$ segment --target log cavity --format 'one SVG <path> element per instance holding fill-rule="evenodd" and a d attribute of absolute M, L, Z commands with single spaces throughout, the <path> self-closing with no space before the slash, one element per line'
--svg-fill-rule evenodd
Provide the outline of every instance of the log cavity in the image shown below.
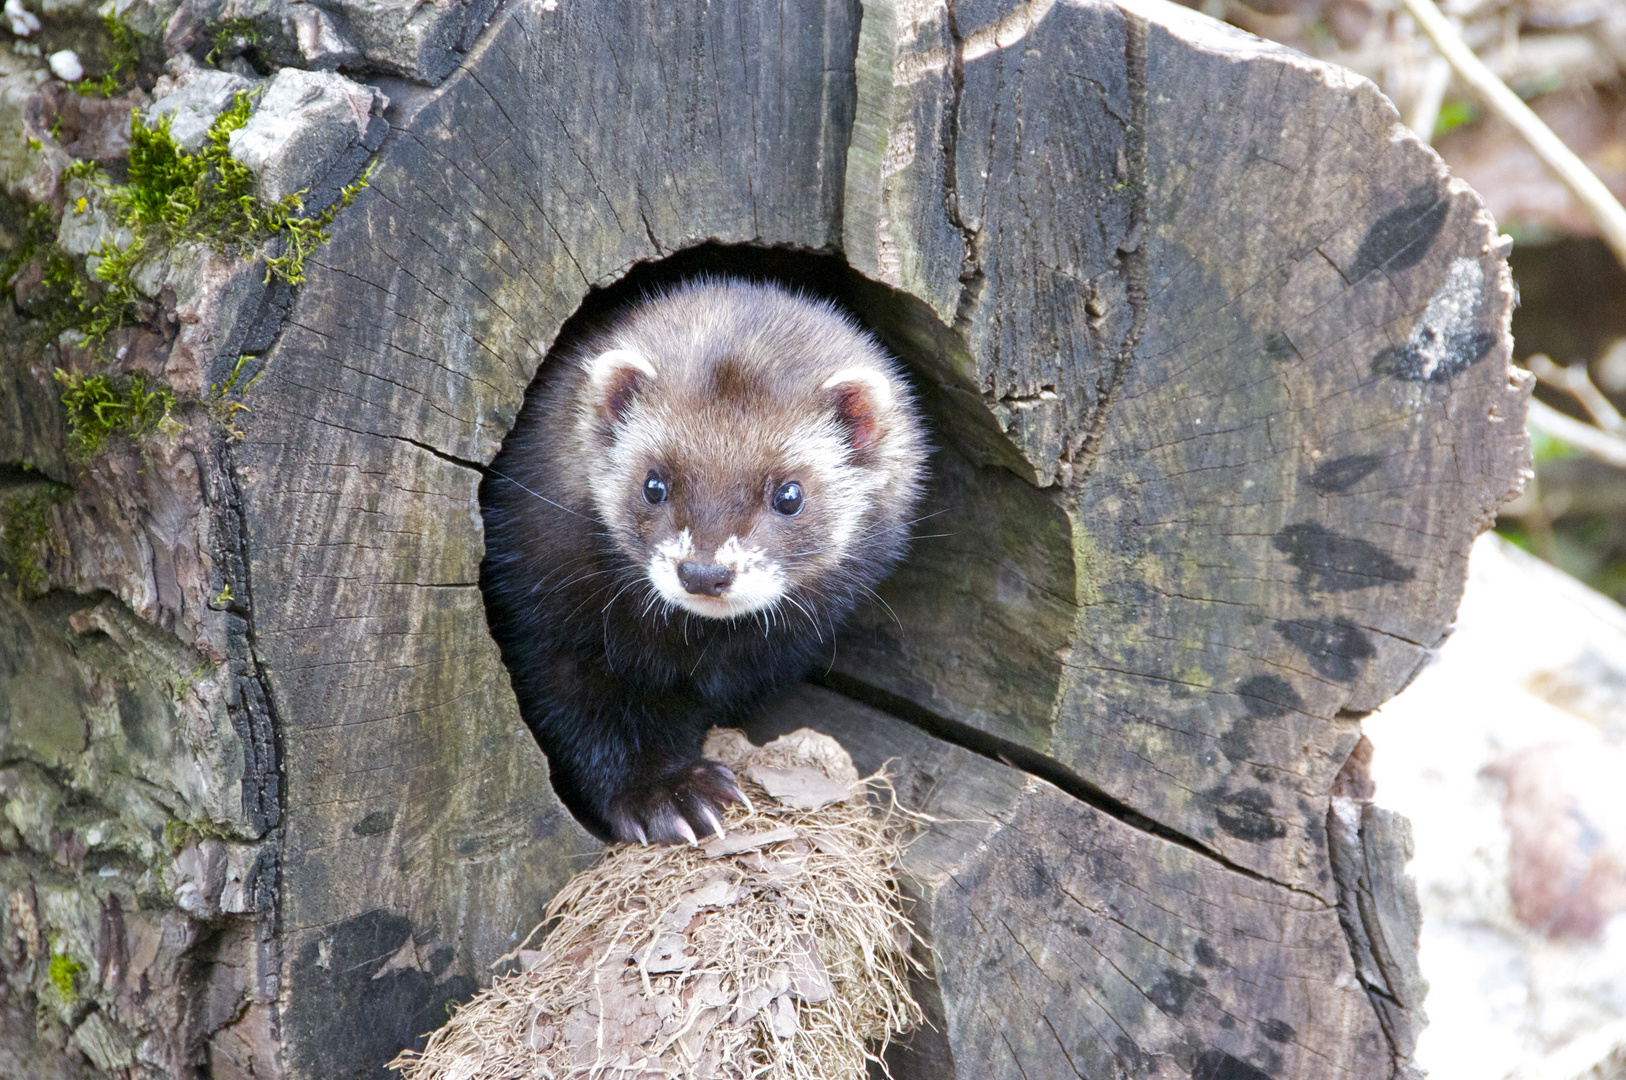
<path fill-rule="evenodd" d="M 837 256 L 790 249 L 707 243 L 637 267 L 611 286 L 593 290 L 560 330 L 543 370 L 619 307 L 647 294 L 703 274 L 772 282 L 833 301 L 866 325 L 905 366 L 928 420 L 932 440 L 931 479 L 909 558 L 882 588 L 882 599 L 857 611 L 815 674 L 831 688 L 955 743 L 974 729 L 958 724 L 921 724 L 928 708 L 886 709 L 887 701 L 932 701 L 935 686 L 971 675 L 972 693 L 1017 722 L 1041 729 L 1049 720 L 1073 623 L 1074 583 L 1069 521 L 1054 492 L 1033 486 L 1031 468 L 1003 433 L 976 388 L 957 373 L 973 370 L 963 342 L 923 301 L 862 277 Z M 1034 598 L 1021 625 L 1011 625 L 1002 617 L 1014 589 Z M 505 640 L 499 614 L 488 601 L 487 614 L 495 637 Z"/>

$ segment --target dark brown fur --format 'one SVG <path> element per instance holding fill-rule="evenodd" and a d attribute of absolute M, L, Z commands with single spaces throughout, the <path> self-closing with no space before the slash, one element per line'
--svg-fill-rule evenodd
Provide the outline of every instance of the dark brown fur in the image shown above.
<path fill-rule="evenodd" d="M 699 740 L 710 723 L 735 720 L 830 649 L 837 625 L 902 555 L 927 452 L 918 415 L 892 360 L 834 308 L 767 286 L 708 281 L 693 283 L 628 308 L 585 342 L 547 363 L 480 491 L 488 541 L 481 574 L 491 624 L 510 670 L 523 715 L 549 757 L 556 787 L 580 819 L 605 836 L 673 842 L 711 829 L 721 806 L 738 795 L 727 769 L 699 757 Z M 791 483 L 805 496 L 794 516 L 775 508 Z M 657 504 L 644 493 L 652 476 L 665 487 Z"/>

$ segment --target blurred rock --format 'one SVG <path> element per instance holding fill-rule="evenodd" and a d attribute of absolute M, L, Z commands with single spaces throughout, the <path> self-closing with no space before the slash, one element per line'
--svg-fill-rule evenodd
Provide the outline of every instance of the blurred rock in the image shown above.
<path fill-rule="evenodd" d="M 1512 1080 L 1615 1080 L 1626 1075 L 1626 1021 L 1610 1025 L 1578 1039 L 1547 1059 L 1515 1073 Z"/>
<path fill-rule="evenodd" d="M 156 125 L 165 117 L 169 117 L 171 137 L 188 153 L 196 153 L 206 144 L 208 132 L 219 113 L 231 105 L 237 92 L 248 90 L 254 85 L 254 81 L 232 73 L 208 69 L 194 68 L 177 77 L 165 76 L 154 92 L 160 95 L 143 119 L 150 125 Z"/>
<path fill-rule="evenodd" d="M 382 93 L 336 74 L 284 68 L 270 81 L 248 122 L 230 135 L 231 155 L 258 174 L 261 199 L 271 202 L 304 190 L 307 212 L 323 209 L 334 201 L 339 187 L 353 179 L 370 152 L 380 144 L 388 126 L 381 116 L 389 101 Z"/>
<path fill-rule="evenodd" d="M 1619 777 L 1626 774 L 1626 753 L 1618 746 L 1575 740 L 1522 748 L 1484 767 L 1482 774 L 1504 785 L 1503 820 L 1510 833 L 1508 890 L 1516 918 L 1524 925 L 1554 937 L 1595 938 L 1607 921 L 1626 907 L 1626 802 L 1617 791 Z"/>
<path fill-rule="evenodd" d="M 1420 955 L 1431 1024 L 1419 1038 L 1416 1060 L 1434 1080 L 1491 1080 L 1514 1076 L 1544 1076 L 1551 1057 L 1626 1019 L 1626 784 L 1626 610 L 1491 534 L 1475 546 L 1457 630 L 1408 689 L 1366 720 L 1364 727 L 1375 748 L 1371 769 L 1378 804 L 1406 815 L 1413 824 L 1416 856 L 1410 866 L 1424 913 Z M 1564 1077 L 1586 1075 L 1581 1065 Z"/>
<path fill-rule="evenodd" d="M 143 103 L 144 95 L 137 91 L 127 95 L 110 99 L 81 95 L 63 82 L 47 82 L 29 103 L 29 119 L 36 127 L 49 131 L 63 151 L 75 158 L 105 163 L 121 158 L 128 152 L 131 112 Z"/>

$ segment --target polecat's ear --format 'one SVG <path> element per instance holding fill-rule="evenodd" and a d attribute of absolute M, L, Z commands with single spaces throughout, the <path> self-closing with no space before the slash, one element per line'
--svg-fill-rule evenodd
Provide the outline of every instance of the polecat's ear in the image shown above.
<path fill-rule="evenodd" d="M 640 386 L 657 378 L 657 373 L 652 364 L 635 350 L 615 348 L 603 352 L 586 365 L 592 400 L 596 402 L 601 415 L 613 423 L 619 423 L 630 406 Z"/>
<path fill-rule="evenodd" d="M 884 417 L 894 403 L 894 392 L 890 380 L 883 373 L 864 367 L 850 367 L 839 370 L 823 384 L 823 389 L 831 392 L 836 415 L 847 431 L 849 445 L 856 453 L 864 453 L 874 447 L 884 432 Z"/>

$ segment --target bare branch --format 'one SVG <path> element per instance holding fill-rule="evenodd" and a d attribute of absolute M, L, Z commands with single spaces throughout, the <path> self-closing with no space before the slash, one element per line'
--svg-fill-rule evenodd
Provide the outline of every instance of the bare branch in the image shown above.
<path fill-rule="evenodd" d="M 1488 108 L 1515 128 L 1541 160 L 1561 179 L 1599 224 L 1599 230 L 1622 264 L 1626 266 L 1626 210 L 1609 190 L 1527 105 L 1474 54 L 1456 29 L 1431 0 L 1399 0 L 1465 83 L 1479 95 Z"/>
<path fill-rule="evenodd" d="M 1591 380 L 1585 363 L 1558 365 L 1543 353 L 1529 356 L 1526 362 L 1529 369 L 1540 381 L 1575 397 L 1600 429 L 1618 435 L 1626 434 L 1626 420 Z"/>
<path fill-rule="evenodd" d="M 1568 416 L 1536 399 L 1530 399 L 1527 423 L 1529 428 L 1570 445 L 1614 467 L 1626 469 L 1626 438 L 1606 432 Z"/>
<path fill-rule="evenodd" d="M 1436 55 L 1431 57 L 1423 75 L 1422 84 L 1407 122 L 1415 134 L 1425 143 L 1431 143 L 1432 138 L 1452 75 L 1451 67 L 1443 57 Z"/>

